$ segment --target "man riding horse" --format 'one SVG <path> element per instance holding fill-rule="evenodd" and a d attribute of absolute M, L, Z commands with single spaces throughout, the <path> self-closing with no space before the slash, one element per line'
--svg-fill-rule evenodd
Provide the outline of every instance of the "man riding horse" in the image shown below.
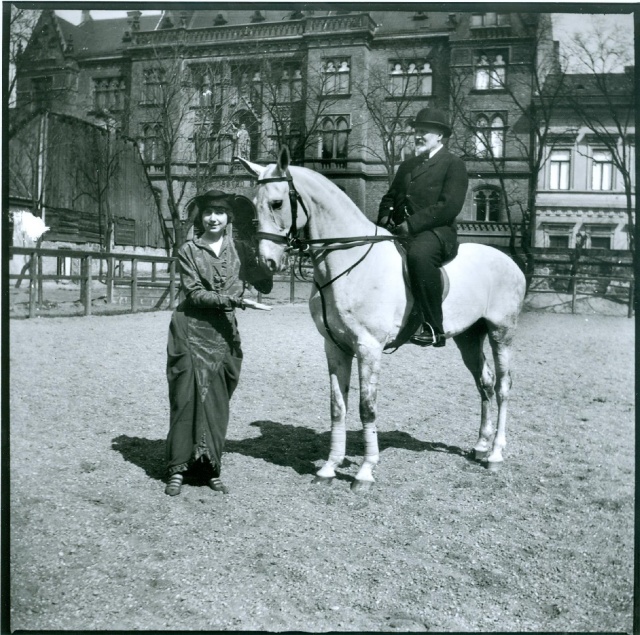
<path fill-rule="evenodd" d="M 456 256 L 458 249 L 456 224 L 455 219 L 462 209 L 468 185 L 468 178 L 464 162 L 449 152 L 441 141 L 452 133 L 444 112 L 434 108 L 426 108 L 419 111 L 415 119 L 409 123 L 415 130 L 415 150 L 416 156 L 401 163 L 390 189 L 382 198 L 379 209 L 378 224 L 391 230 L 394 234 L 410 236 L 407 248 L 407 262 L 411 287 L 423 317 L 422 327 L 409 341 L 422 346 L 443 347 L 446 342 L 443 328 L 442 301 L 443 289 L 440 268 L 443 264 Z"/>

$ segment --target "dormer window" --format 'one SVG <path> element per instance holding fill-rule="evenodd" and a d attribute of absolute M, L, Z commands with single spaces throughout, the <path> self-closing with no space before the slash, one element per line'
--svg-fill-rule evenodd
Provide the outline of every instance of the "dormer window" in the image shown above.
<path fill-rule="evenodd" d="M 221 26 L 227 24 L 227 20 L 223 17 L 222 13 L 218 13 L 215 18 L 213 22 L 214 26 Z"/>
<path fill-rule="evenodd" d="M 265 21 L 265 17 L 261 14 L 260 10 L 255 10 L 251 18 L 251 23 L 257 23 Z"/>

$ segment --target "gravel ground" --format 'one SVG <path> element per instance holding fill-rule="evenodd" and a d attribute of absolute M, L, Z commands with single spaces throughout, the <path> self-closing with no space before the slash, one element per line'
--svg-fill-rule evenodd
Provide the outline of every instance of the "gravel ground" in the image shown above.
<path fill-rule="evenodd" d="M 329 451 L 329 396 L 322 342 L 304 305 L 282 305 L 267 314 L 247 311 L 238 314 L 246 352 L 243 373 L 235 398 L 222 475 L 232 490 L 228 497 L 197 485 L 186 485 L 178 498 L 164 496 L 163 450 L 169 419 L 164 367 L 169 312 L 11 321 L 10 329 L 11 611 L 11 630 L 104 630 L 503 631 L 632 631 L 634 480 L 634 322 L 625 318 L 524 313 L 515 349 L 514 378 L 504 468 L 493 474 L 465 457 L 477 437 L 480 399 L 454 345 L 435 351 L 406 346 L 384 360 L 379 401 L 380 462 L 375 489 L 363 497 L 348 490 L 362 456 L 362 443 L 357 412 L 357 383 L 353 380 L 346 463 L 331 487 L 311 486 L 312 475 Z"/>

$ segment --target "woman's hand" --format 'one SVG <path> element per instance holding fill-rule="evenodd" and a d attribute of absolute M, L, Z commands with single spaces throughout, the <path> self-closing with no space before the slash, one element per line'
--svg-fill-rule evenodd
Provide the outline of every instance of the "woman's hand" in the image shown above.
<path fill-rule="evenodd" d="M 242 298 L 243 308 L 249 308 L 257 310 L 267 311 L 271 311 L 272 307 L 255 301 L 247 298 Z"/>

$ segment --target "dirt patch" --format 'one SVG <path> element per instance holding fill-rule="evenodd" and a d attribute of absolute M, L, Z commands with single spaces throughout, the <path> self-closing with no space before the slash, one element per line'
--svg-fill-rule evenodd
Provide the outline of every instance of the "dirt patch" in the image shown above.
<path fill-rule="evenodd" d="M 434 351 L 407 346 L 384 359 L 379 404 L 380 463 L 375 487 L 367 497 L 354 496 L 348 488 L 361 460 L 363 446 L 357 414 L 358 384 L 353 380 L 346 463 L 331 487 L 312 487 L 310 481 L 329 451 L 329 396 L 322 343 L 304 305 L 282 305 L 268 314 L 246 311 L 238 314 L 246 352 L 243 374 L 234 400 L 223 474 L 232 491 L 227 497 L 200 486 L 186 486 L 178 498 L 163 495 L 163 452 L 168 423 L 168 404 L 164 370 L 168 313 L 11 321 L 11 629 L 109 630 L 500 631 L 628 631 L 632 629 L 634 460 L 633 322 L 624 318 L 524 313 L 514 352 L 514 377 L 504 469 L 494 475 L 465 457 L 477 436 L 480 399 L 454 345 Z"/>

